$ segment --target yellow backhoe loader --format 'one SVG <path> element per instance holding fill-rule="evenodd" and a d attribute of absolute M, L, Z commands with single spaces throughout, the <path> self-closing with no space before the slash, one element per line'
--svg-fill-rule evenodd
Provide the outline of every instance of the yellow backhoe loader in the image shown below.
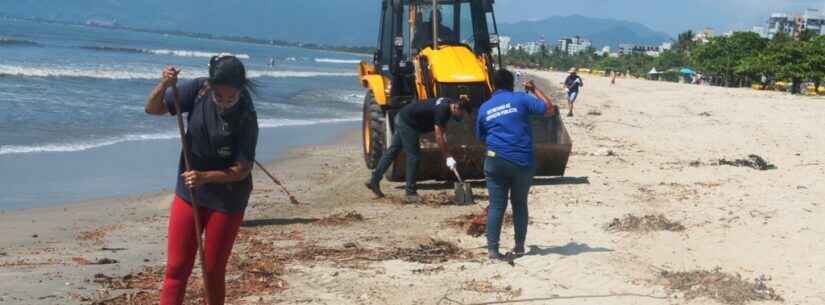
<path fill-rule="evenodd" d="M 475 137 L 474 127 L 478 109 L 493 93 L 491 75 L 501 64 L 501 53 L 494 11 L 494 0 L 382 0 L 379 45 L 371 63 L 361 62 L 358 67 L 360 84 L 367 90 L 363 108 L 363 150 L 367 167 L 373 170 L 392 137 L 394 116 L 405 105 L 435 97 L 468 98 L 474 111 L 460 123 L 452 121 L 446 130 L 451 151 L 458 162 L 461 176 L 467 179 L 483 179 L 484 144 Z M 559 115 L 550 118 L 538 117 L 533 119 L 537 176 L 563 176 L 571 149 L 571 141 Z M 417 180 L 453 180 L 453 173 L 446 167 L 432 135 L 421 138 L 422 153 Z M 404 181 L 404 157 L 403 152 L 387 172 L 386 178 L 391 181 Z"/>

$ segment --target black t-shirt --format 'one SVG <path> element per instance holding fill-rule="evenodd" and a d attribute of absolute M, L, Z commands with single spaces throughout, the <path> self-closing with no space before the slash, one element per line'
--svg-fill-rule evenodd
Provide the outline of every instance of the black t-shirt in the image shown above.
<path fill-rule="evenodd" d="M 568 89 L 569 87 L 570 92 L 577 92 L 579 91 L 579 87 L 583 85 L 583 82 L 581 78 L 577 75 L 576 75 L 570 74 L 565 81 L 565 85 Z"/>
<path fill-rule="evenodd" d="M 211 91 L 207 87 L 205 77 L 179 83 L 178 88 L 182 112 L 187 114 L 188 127 L 185 138 L 190 148 L 190 162 L 193 170 L 204 171 L 225 170 L 240 161 L 254 162 L 258 135 L 258 126 L 256 114 L 252 100 L 248 92 L 242 92 L 240 102 L 224 113 L 220 113 L 211 98 Z M 195 188 L 194 193 L 198 206 L 205 207 L 227 213 L 241 212 L 245 210 L 252 188 L 252 179 L 251 175 L 243 180 L 231 183 L 214 183 Z M 176 189 L 176 195 L 190 203 L 192 200 L 180 174 L 186 169 L 181 153 Z M 164 100 L 169 111 L 173 116 L 176 112 L 172 92 L 170 88 L 165 95 Z"/>
<path fill-rule="evenodd" d="M 430 99 L 420 102 L 413 102 L 403 107 L 399 114 L 404 122 L 411 127 L 421 133 L 426 133 L 433 132 L 435 124 L 446 129 L 447 124 L 451 117 L 451 113 L 449 105 L 446 99 Z"/>

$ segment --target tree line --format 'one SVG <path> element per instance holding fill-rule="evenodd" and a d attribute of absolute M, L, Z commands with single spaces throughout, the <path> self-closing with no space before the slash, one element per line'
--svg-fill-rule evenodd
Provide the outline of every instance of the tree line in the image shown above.
<path fill-rule="evenodd" d="M 797 39 L 779 32 L 773 39 L 766 39 L 753 32 L 736 32 L 731 35 L 714 37 L 705 42 L 694 41 L 694 32 L 688 31 L 679 35 L 670 50 L 663 51 L 656 57 L 638 53 L 622 55 L 618 57 L 596 54 L 594 48 L 574 55 L 565 54 L 557 49 L 553 50 L 545 46 L 538 53 L 531 55 L 523 50 L 511 50 L 505 58 L 506 64 L 525 67 L 561 70 L 567 70 L 574 67 L 600 70 L 625 74 L 637 77 L 647 77 L 652 68 L 662 72 L 660 78 L 676 82 L 681 75 L 680 69 L 689 68 L 702 74 L 707 81 L 713 85 L 729 87 L 749 87 L 756 83 L 766 89 L 781 81 L 790 85 L 788 89 L 793 93 L 799 93 L 803 83 L 811 82 L 817 92 L 825 77 L 825 36 L 820 36 L 810 31 L 802 33 Z"/>

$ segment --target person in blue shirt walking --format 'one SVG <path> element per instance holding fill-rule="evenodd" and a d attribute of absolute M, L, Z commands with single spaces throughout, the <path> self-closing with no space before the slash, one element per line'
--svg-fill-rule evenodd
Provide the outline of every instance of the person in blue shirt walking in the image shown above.
<path fill-rule="evenodd" d="M 528 218 L 527 199 L 535 171 L 532 130 L 530 117 L 537 115 L 551 116 L 556 113 L 551 100 L 529 80 L 523 83 L 528 93 L 514 92 L 515 82 L 513 74 L 509 70 L 502 69 L 495 72 L 493 79 L 496 90 L 491 98 L 481 106 L 477 120 L 476 132 L 479 139 L 486 144 L 487 156 L 484 162 L 484 169 L 489 196 L 489 209 L 486 232 L 489 258 L 494 259 L 501 259 L 505 257 L 499 251 L 499 244 L 502 222 L 507 207 L 508 197 L 512 205 L 515 236 L 515 246 L 512 253 L 518 256 L 524 255 Z"/>

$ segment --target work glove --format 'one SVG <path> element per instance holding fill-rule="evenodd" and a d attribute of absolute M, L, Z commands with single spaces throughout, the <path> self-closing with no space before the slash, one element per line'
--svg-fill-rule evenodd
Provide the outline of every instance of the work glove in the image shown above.
<path fill-rule="evenodd" d="M 457 164 L 456 160 L 452 157 L 448 157 L 446 160 L 446 163 L 447 167 L 451 169 L 451 170 L 455 170 Z"/>

